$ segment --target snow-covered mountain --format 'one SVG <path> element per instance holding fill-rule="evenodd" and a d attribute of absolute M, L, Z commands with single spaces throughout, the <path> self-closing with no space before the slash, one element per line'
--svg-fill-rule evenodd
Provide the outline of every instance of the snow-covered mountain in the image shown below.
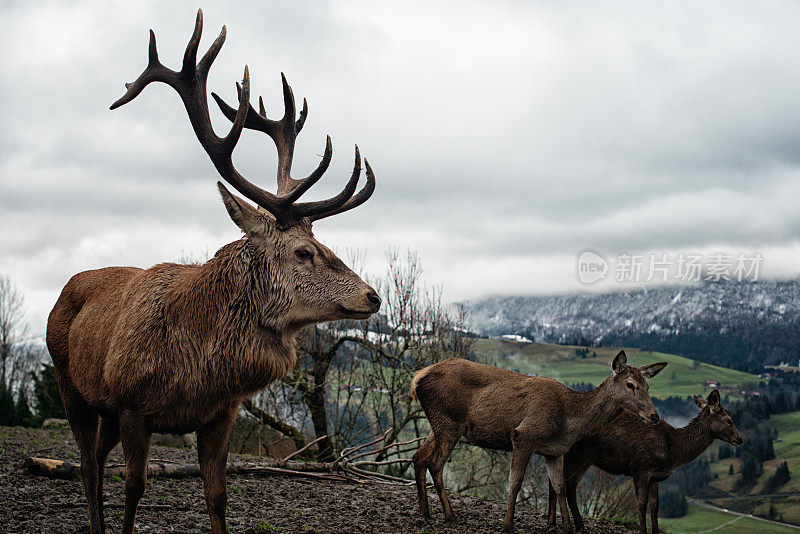
<path fill-rule="evenodd" d="M 592 294 L 588 293 L 550 296 L 496 296 L 469 303 L 474 330 L 486 335 L 519 335 L 535 341 L 558 343 L 650 347 L 654 350 L 676 353 L 711 363 L 752 371 L 758 370 L 764 365 L 787 363 L 797 365 L 800 358 L 800 280 L 739 283 L 726 282 L 687 286 L 658 287 L 645 290 Z"/>

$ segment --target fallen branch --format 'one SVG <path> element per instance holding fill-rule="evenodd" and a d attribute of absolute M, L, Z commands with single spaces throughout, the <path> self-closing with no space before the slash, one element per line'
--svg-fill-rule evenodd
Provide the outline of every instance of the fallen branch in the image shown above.
<path fill-rule="evenodd" d="M 381 454 L 385 457 L 403 452 L 411 452 L 401 447 L 419 442 L 422 438 L 393 443 L 373 450 L 366 450 L 369 446 L 378 444 L 385 439 L 388 433 L 384 433 L 381 437 L 358 446 L 345 449 L 339 458 L 331 462 L 304 462 L 291 459 L 328 436 L 322 436 L 282 459 L 265 459 L 256 464 L 232 463 L 227 466 L 227 475 L 245 475 L 256 476 L 279 475 L 356 483 L 397 484 L 408 485 L 414 483 L 410 480 L 367 469 L 371 468 L 376 469 L 381 466 L 411 462 L 411 458 L 398 458 L 378 461 L 365 459 L 369 456 Z M 22 464 L 31 474 L 50 478 L 67 479 L 76 479 L 81 473 L 81 466 L 77 463 L 46 458 L 28 457 Z M 181 464 L 170 460 L 150 459 L 147 466 L 147 478 L 180 478 L 201 476 L 198 464 Z M 107 464 L 104 471 L 105 476 L 125 477 L 125 464 Z"/>

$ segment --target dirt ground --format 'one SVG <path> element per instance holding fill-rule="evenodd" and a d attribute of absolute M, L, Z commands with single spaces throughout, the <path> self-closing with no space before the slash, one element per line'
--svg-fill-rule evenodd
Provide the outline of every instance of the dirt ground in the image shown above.
<path fill-rule="evenodd" d="M 250 533 L 281 532 L 325 533 L 445 533 L 500 532 L 505 503 L 452 494 L 450 499 L 459 521 L 454 525 L 444 524 L 436 493 L 429 492 L 434 518 L 428 522 L 417 516 L 415 488 L 374 485 L 359 485 L 276 476 L 265 477 L 234 476 L 228 478 L 228 522 L 231 532 Z M 88 533 L 88 515 L 81 481 L 56 480 L 30 475 L 20 467 L 24 457 L 33 456 L 78 461 L 78 451 L 69 430 L 47 430 L 0 427 L 0 532 L 7 534 L 20 533 Z M 140 505 L 136 523 L 138 533 L 193 533 L 210 531 L 200 479 L 151 479 Z M 124 501 L 123 482 L 117 476 L 105 479 L 106 521 L 109 532 L 120 532 Z M 517 506 L 515 526 L 518 532 L 547 532 L 546 522 L 541 514 L 523 506 Z M 153 446 L 150 457 L 190 463 L 197 462 L 194 450 Z M 588 521 L 589 533 L 631 533 L 626 528 L 608 521 Z M 122 453 L 119 447 L 112 452 L 110 463 L 122 462 Z"/>

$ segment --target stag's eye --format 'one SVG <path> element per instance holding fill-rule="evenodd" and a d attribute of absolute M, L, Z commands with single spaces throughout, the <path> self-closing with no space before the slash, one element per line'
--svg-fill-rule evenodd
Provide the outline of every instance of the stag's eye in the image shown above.
<path fill-rule="evenodd" d="M 313 258 L 313 254 L 314 253 L 309 250 L 304 248 L 300 248 L 300 249 L 295 250 L 295 254 L 299 259 L 304 261 L 309 260 Z"/>
<path fill-rule="evenodd" d="M 627 385 L 628 389 L 630 389 L 634 393 L 636 388 L 635 385 L 629 382 Z"/>

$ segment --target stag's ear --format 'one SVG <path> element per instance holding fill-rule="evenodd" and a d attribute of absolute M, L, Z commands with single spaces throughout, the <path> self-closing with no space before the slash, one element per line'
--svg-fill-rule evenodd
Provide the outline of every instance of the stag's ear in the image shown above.
<path fill-rule="evenodd" d="M 612 363 L 612 368 L 614 372 L 618 374 L 623 372 L 627 364 L 627 357 L 625 351 L 621 350 L 614 359 Z"/>
<path fill-rule="evenodd" d="M 712 390 L 708 397 L 708 403 L 713 406 L 718 407 L 720 406 L 720 395 L 717 389 L 713 390 Z"/>
<path fill-rule="evenodd" d="M 252 235 L 263 231 L 264 227 L 264 217 L 253 207 L 250 204 L 239 197 L 230 193 L 226 187 L 219 181 L 218 186 L 224 204 L 230 217 L 237 226 L 247 235 Z"/>
<path fill-rule="evenodd" d="M 702 410 L 708 404 L 706 400 L 701 397 L 697 395 L 694 395 L 693 398 L 698 407 Z"/>
<path fill-rule="evenodd" d="M 640 372 L 647 378 L 651 378 L 658 374 L 659 372 L 667 366 L 668 362 L 660 362 L 639 367 Z"/>

